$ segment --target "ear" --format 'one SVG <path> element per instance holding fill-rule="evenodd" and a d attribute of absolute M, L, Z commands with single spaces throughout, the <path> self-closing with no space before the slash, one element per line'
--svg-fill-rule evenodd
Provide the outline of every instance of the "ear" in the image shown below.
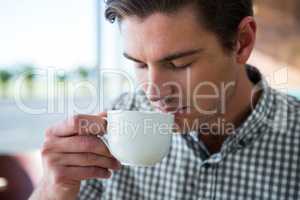
<path fill-rule="evenodd" d="M 242 65 L 246 64 L 250 56 L 255 44 L 257 27 L 256 23 L 253 17 L 249 16 L 250 17 L 245 17 L 241 22 L 238 28 L 237 41 L 236 60 L 237 63 Z"/>

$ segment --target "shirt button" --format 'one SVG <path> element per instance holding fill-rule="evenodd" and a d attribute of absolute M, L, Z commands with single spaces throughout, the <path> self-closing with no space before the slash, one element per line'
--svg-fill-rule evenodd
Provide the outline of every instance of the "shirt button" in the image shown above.
<path fill-rule="evenodd" d="M 193 189 L 195 187 L 194 183 L 191 183 L 191 188 Z"/>
<path fill-rule="evenodd" d="M 211 160 L 212 163 L 219 163 L 222 159 L 222 155 L 219 153 L 212 155 L 210 160 Z"/>
<path fill-rule="evenodd" d="M 238 148 L 244 148 L 246 146 L 246 142 L 244 140 L 240 140 L 238 143 Z"/>

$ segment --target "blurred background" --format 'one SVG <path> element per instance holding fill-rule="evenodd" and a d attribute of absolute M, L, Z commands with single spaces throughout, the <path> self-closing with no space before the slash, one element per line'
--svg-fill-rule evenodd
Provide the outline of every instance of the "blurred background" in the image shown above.
<path fill-rule="evenodd" d="M 130 83 L 134 83 L 134 74 L 130 65 L 121 55 L 121 47 L 119 39 L 117 26 L 104 21 L 102 0 L 38 0 L 0 0 L 0 123 L 0 199 L 27 199 L 33 188 L 37 185 L 42 173 L 39 149 L 42 143 L 45 128 L 52 124 L 76 113 L 94 114 L 104 109 L 119 94 L 130 89 Z M 271 85 L 276 88 L 300 98 L 300 13 L 299 15 L 300 1 L 296 0 L 261 1 L 257 0 L 255 4 L 256 19 L 259 25 L 257 42 L 255 50 L 249 62 L 257 66 L 264 74 Z"/>

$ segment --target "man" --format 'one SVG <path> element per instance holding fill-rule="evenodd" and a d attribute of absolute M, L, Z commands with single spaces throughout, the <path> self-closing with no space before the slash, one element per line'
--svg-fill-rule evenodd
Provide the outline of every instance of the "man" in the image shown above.
<path fill-rule="evenodd" d="M 284 95 L 269 87 L 264 78 L 256 68 L 246 64 L 255 43 L 256 28 L 251 0 L 129 0 L 107 0 L 106 17 L 110 22 L 118 21 L 124 44 L 124 56 L 133 61 L 135 66 L 138 80 L 143 90 L 133 94 L 123 94 L 115 103 L 112 109 L 147 110 L 160 110 L 164 112 L 171 112 L 175 115 L 178 134 L 174 134 L 169 154 L 162 162 L 152 167 L 142 168 L 122 166 L 110 153 L 104 144 L 95 135 L 104 133 L 105 129 L 87 132 L 80 129 L 80 120 L 84 119 L 92 123 L 105 124 L 103 118 L 107 113 L 101 113 L 97 116 L 78 115 L 71 119 L 51 127 L 47 131 L 45 144 L 42 151 L 45 173 L 40 185 L 33 195 L 32 199 L 160 199 L 216 199 L 220 200 L 235 199 L 300 199 L 300 110 L 300 102 L 292 97 Z"/>

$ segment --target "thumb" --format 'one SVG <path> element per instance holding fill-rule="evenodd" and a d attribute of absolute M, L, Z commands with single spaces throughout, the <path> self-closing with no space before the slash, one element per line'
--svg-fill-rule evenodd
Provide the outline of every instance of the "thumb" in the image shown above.
<path fill-rule="evenodd" d="M 96 114 L 96 116 L 103 117 L 107 117 L 107 112 L 105 111 L 101 112 L 100 112 Z"/>

